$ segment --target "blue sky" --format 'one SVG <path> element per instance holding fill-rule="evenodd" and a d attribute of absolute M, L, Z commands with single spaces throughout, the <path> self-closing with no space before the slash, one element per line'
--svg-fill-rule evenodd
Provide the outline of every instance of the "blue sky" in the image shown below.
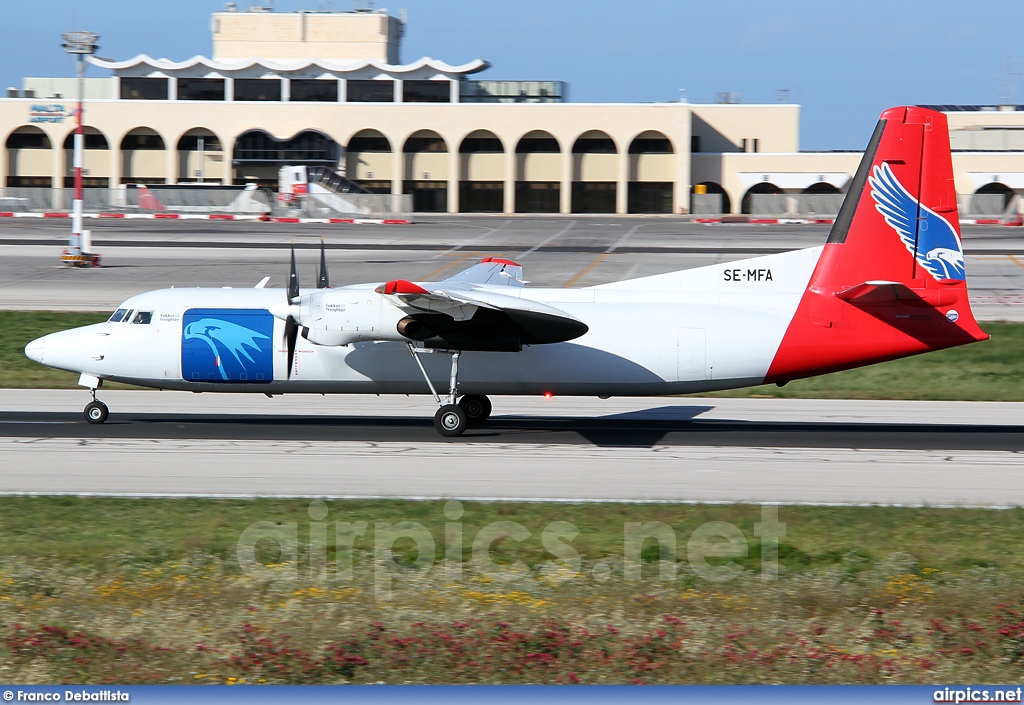
<path fill-rule="evenodd" d="M 862 149 L 881 110 L 897 104 L 992 104 L 1017 87 L 1016 103 L 1024 100 L 1024 57 L 1024 2 L 971 4 L 946 0 L 749 1 L 745 0 L 648 0 L 636 3 L 599 0 L 402 0 L 384 4 L 394 13 L 407 8 L 410 20 L 403 46 L 403 61 L 429 56 L 456 64 L 482 57 L 494 66 L 480 78 L 566 80 L 572 102 L 656 102 L 677 100 L 683 88 L 690 102 L 714 102 L 716 92 L 738 92 L 743 103 L 776 102 L 779 89 L 802 106 L 801 145 L 803 149 Z M 142 53 L 179 60 L 211 52 L 209 13 L 224 8 L 221 0 L 0 0 L 0 23 L 5 37 L 0 45 L 0 80 L 5 86 L 20 86 L 25 75 L 71 76 L 74 68 L 60 48 L 60 34 L 71 29 L 88 29 L 101 34 L 100 55 L 121 60 Z M 276 0 L 276 10 L 353 9 L 355 0 Z M 92 67 L 89 76 L 104 75 Z"/>

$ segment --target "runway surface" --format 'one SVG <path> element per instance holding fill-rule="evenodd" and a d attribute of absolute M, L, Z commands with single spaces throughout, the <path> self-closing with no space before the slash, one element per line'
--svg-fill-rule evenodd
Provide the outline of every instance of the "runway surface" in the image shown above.
<path fill-rule="evenodd" d="M 583 501 L 681 501 L 1003 506 L 1024 506 L 1024 404 L 743 399 L 573 399 L 495 398 L 495 414 L 487 425 L 458 439 L 442 439 L 431 427 L 432 404 L 428 398 L 340 396 L 275 398 L 162 392 L 112 391 L 101 394 L 111 408 L 111 419 L 103 426 L 88 426 L 80 416 L 87 392 L 0 390 L 0 492 L 155 495 L 379 497 L 441 497 Z"/>
<path fill-rule="evenodd" d="M 509 257 L 523 263 L 527 279 L 536 286 L 586 286 L 823 244 L 829 231 L 826 225 L 701 225 L 675 217 L 562 216 L 425 216 L 411 226 L 316 225 L 215 221 L 97 221 L 91 224 L 96 251 L 103 256 L 104 268 L 93 270 L 66 269 L 56 264 L 68 233 L 69 223 L 36 219 L 0 219 L 0 309 L 105 310 L 142 291 L 172 286 L 252 286 L 266 275 L 271 277 L 270 286 L 282 286 L 287 274 L 288 246 L 297 246 L 301 278 L 313 282 L 320 237 L 325 238 L 333 285 L 401 278 L 416 280 L 442 279 L 488 255 Z M 964 237 L 973 307 L 980 320 L 1024 320 L 1024 229 L 996 226 L 964 226 Z"/>

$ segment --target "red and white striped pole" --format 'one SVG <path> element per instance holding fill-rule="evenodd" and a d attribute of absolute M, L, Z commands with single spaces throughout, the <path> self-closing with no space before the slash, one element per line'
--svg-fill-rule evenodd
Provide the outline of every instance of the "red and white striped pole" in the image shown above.
<path fill-rule="evenodd" d="M 69 240 L 69 247 L 64 260 L 80 266 L 89 266 L 94 263 L 89 253 L 83 252 L 82 245 L 83 196 L 84 124 L 84 85 L 85 57 L 94 53 L 98 48 L 96 42 L 99 37 L 95 33 L 78 31 L 63 34 L 64 43 L 63 48 L 76 59 L 76 69 L 78 88 L 78 100 L 77 119 L 73 147 L 74 197 L 72 211 L 72 233 Z"/>
<path fill-rule="evenodd" d="M 74 196 L 72 211 L 72 233 L 69 244 L 69 250 L 72 255 L 82 255 L 82 225 L 83 211 L 82 170 L 84 158 L 84 133 L 83 129 L 84 105 L 84 55 L 78 54 L 76 64 L 78 83 L 78 99 L 77 120 L 73 148 Z"/>

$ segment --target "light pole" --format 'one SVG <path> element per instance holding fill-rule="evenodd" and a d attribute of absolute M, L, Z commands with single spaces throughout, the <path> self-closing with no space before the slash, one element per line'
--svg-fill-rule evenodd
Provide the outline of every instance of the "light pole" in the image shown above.
<path fill-rule="evenodd" d="M 75 191 L 72 215 L 72 232 L 69 242 L 69 247 L 61 259 L 65 262 L 77 266 L 91 266 L 99 264 L 99 257 L 83 250 L 83 245 L 88 248 L 88 243 L 83 243 L 82 217 L 83 213 L 82 173 L 84 154 L 84 133 L 83 129 L 84 105 L 84 85 L 85 57 L 94 54 L 98 48 L 97 42 L 99 35 L 84 31 L 76 31 L 63 34 L 63 49 L 75 59 L 78 91 L 77 123 L 74 138 L 73 156 L 74 172 L 74 185 Z"/>

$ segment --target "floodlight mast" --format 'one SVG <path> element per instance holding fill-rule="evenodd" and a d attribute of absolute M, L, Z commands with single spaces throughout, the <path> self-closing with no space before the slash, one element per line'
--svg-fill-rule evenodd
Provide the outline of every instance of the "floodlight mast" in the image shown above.
<path fill-rule="evenodd" d="M 73 157 L 74 173 L 74 195 L 72 215 L 72 232 L 69 242 L 69 247 L 63 258 L 65 262 L 79 266 L 91 266 L 98 263 L 98 257 L 94 257 L 89 253 L 83 251 L 82 230 L 83 209 L 82 172 L 84 157 L 84 85 L 85 57 L 94 54 L 99 47 L 96 43 L 99 38 L 97 34 L 85 31 L 75 31 L 63 34 L 63 49 L 76 60 L 76 67 L 78 98 L 77 121 L 74 137 Z"/>

